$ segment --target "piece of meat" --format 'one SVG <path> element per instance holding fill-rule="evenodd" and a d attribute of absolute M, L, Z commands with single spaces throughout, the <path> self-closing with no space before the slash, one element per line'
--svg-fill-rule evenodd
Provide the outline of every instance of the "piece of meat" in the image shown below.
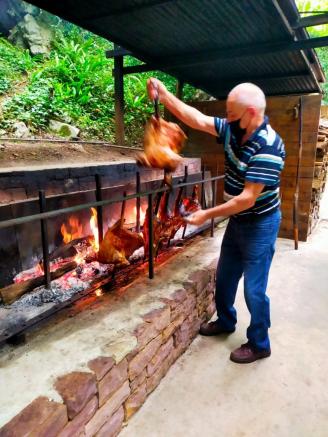
<path fill-rule="evenodd" d="M 176 233 L 184 223 L 183 218 L 179 215 L 176 216 L 171 213 L 169 209 L 169 200 L 170 192 L 166 191 L 166 192 L 160 194 L 160 200 L 158 196 L 155 202 L 155 204 L 153 215 L 153 246 L 156 255 L 160 246 L 162 242 L 168 241 L 172 239 Z M 145 254 L 148 254 L 149 246 L 149 214 L 147 209 L 145 220 L 143 227 L 143 232 L 145 244 Z M 156 214 L 156 205 L 158 201 L 159 203 L 158 211 Z"/>
<path fill-rule="evenodd" d="M 139 153 L 137 157 L 137 162 L 142 165 L 148 167 L 164 169 L 168 171 L 174 171 L 182 160 L 178 153 L 182 150 L 184 143 L 187 138 L 182 129 L 175 123 L 165 121 L 163 118 L 156 118 L 153 115 L 146 125 L 144 139 L 144 152 Z"/>
<path fill-rule="evenodd" d="M 193 191 L 191 197 L 184 198 L 181 203 L 179 207 L 179 212 L 182 217 L 189 215 L 198 210 L 202 208 L 198 200 L 198 185 L 193 186 Z"/>
<path fill-rule="evenodd" d="M 143 237 L 139 234 L 128 230 L 122 227 L 122 221 L 120 218 L 112 227 L 108 229 L 100 246 L 98 254 L 98 261 L 104 263 L 111 263 L 123 265 L 129 265 L 128 259 L 133 253 L 136 250 L 144 245 Z"/>

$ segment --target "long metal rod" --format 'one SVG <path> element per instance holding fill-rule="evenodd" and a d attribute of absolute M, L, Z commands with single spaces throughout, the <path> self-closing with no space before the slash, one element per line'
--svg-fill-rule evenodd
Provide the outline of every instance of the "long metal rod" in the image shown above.
<path fill-rule="evenodd" d="M 148 197 L 148 209 L 149 231 L 149 251 L 148 255 L 149 259 L 148 262 L 149 274 L 149 278 L 153 280 L 154 274 L 154 257 L 153 236 L 153 194 L 149 192 Z"/>
<path fill-rule="evenodd" d="M 293 212 L 293 220 L 294 242 L 294 246 L 295 250 L 298 250 L 299 234 L 299 192 L 300 172 L 300 168 L 302 157 L 302 149 L 303 143 L 302 145 L 303 129 L 303 100 L 301 95 L 299 102 L 299 149 L 297 166 L 296 179 L 296 186 L 294 195 Z"/>
<path fill-rule="evenodd" d="M 215 207 L 216 205 L 216 196 L 217 188 L 216 190 L 217 185 L 216 180 L 213 180 L 212 183 L 212 207 Z M 214 219 L 215 218 L 211 219 L 211 237 L 214 237 L 214 227 L 215 223 Z"/>
<path fill-rule="evenodd" d="M 205 209 L 206 207 L 205 190 L 205 184 L 206 183 L 202 182 L 201 187 L 201 205 L 202 209 Z M 205 178 L 205 166 L 203 166 L 202 171 L 202 180 L 206 179 Z"/>
<path fill-rule="evenodd" d="M 45 219 L 56 217 L 62 214 L 66 214 L 79 211 L 93 207 L 103 206 L 121 202 L 139 197 L 141 198 L 149 195 L 150 194 L 155 194 L 190 185 L 196 184 L 200 184 L 203 182 L 209 182 L 215 180 L 219 180 L 224 178 L 224 175 L 218 176 L 202 180 L 184 183 L 180 183 L 174 186 L 170 187 L 161 187 L 155 190 L 127 195 L 126 197 L 120 197 L 112 199 L 108 199 L 100 201 L 95 201 L 84 204 L 77 205 L 72 207 L 63 208 L 52 211 L 47 212 L 3 221 L 0 222 L 0 229 L 25 223 L 32 222 L 36 220 Z"/>
<path fill-rule="evenodd" d="M 140 197 L 136 197 L 136 232 L 139 233 L 140 233 L 140 215 L 141 201 Z M 141 188 L 141 184 L 140 173 L 138 170 L 136 173 L 136 194 L 140 194 Z"/>
<path fill-rule="evenodd" d="M 97 205 L 97 218 L 98 230 L 98 234 L 99 246 L 103 240 L 103 206 L 99 205 L 98 207 Z M 98 202 L 103 200 L 102 197 L 102 189 L 101 176 L 98 174 L 95 175 L 96 183 L 96 199 Z"/>
<path fill-rule="evenodd" d="M 187 182 L 188 178 L 188 166 L 185 166 L 184 181 L 185 182 Z M 189 224 L 185 223 L 183 230 L 182 237 L 183 240 L 185 237 L 187 226 Z M 184 195 L 187 196 L 187 187 L 188 186 L 184 187 Z"/>
<path fill-rule="evenodd" d="M 49 248 L 48 238 L 48 234 L 47 219 L 41 219 L 41 236 L 42 240 L 43 260 L 43 268 L 46 288 L 49 289 L 51 281 L 50 269 Z M 39 205 L 41 213 L 46 212 L 46 199 L 44 190 L 39 190 Z"/>

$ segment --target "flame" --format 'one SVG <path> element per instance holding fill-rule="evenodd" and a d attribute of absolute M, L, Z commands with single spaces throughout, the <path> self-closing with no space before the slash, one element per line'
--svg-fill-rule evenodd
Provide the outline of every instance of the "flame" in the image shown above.
<path fill-rule="evenodd" d="M 63 238 L 64 243 L 66 244 L 73 240 L 82 236 L 82 226 L 79 221 L 77 217 L 73 216 L 72 215 L 69 219 L 68 225 L 67 226 L 64 222 L 61 227 L 61 231 Z"/>
<path fill-rule="evenodd" d="M 103 295 L 103 291 L 99 288 L 95 290 L 95 293 L 97 297 L 99 297 Z"/>
<path fill-rule="evenodd" d="M 97 221 L 97 211 L 95 208 L 91 208 L 92 215 L 90 221 L 90 227 L 94 237 L 90 242 L 95 252 L 98 252 L 99 250 L 99 235 Z"/>

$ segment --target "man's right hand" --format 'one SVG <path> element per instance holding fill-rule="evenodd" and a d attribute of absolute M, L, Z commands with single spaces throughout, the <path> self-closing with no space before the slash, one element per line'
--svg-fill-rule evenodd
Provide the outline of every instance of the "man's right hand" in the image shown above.
<path fill-rule="evenodd" d="M 167 91 L 167 90 L 164 84 L 159 80 L 155 78 L 149 78 L 147 81 L 147 87 L 148 95 L 151 100 L 155 100 L 157 98 L 161 101 Z"/>

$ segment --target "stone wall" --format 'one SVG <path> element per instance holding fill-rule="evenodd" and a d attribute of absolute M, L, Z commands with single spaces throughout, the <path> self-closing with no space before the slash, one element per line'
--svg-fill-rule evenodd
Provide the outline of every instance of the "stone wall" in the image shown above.
<path fill-rule="evenodd" d="M 162 307 L 150 311 L 143 316 L 143 322 L 137 326 L 134 332 L 137 342 L 136 348 L 117 363 L 112 356 L 98 356 L 88 362 L 89 371 L 74 371 L 57 378 L 54 386 L 64 403 L 52 401 L 45 397 L 39 397 L 32 402 L 10 421 L 0 429 L 0 437 L 9 437 L 25 435 L 51 437 L 59 436 L 63 437 L 94 436 L 112 437 L 118 435 L 122 427 L 142 405 L 148 396 L 158 385 L 176 359 L 185 351 L 197 334 L 202 321 L 211 318 L 215 311 L 214 298 L 214 288 L 216 263 L 214 260 L 209 267 L 195 270 L 182 285 L 166 297 L 161 298 Z"/>

